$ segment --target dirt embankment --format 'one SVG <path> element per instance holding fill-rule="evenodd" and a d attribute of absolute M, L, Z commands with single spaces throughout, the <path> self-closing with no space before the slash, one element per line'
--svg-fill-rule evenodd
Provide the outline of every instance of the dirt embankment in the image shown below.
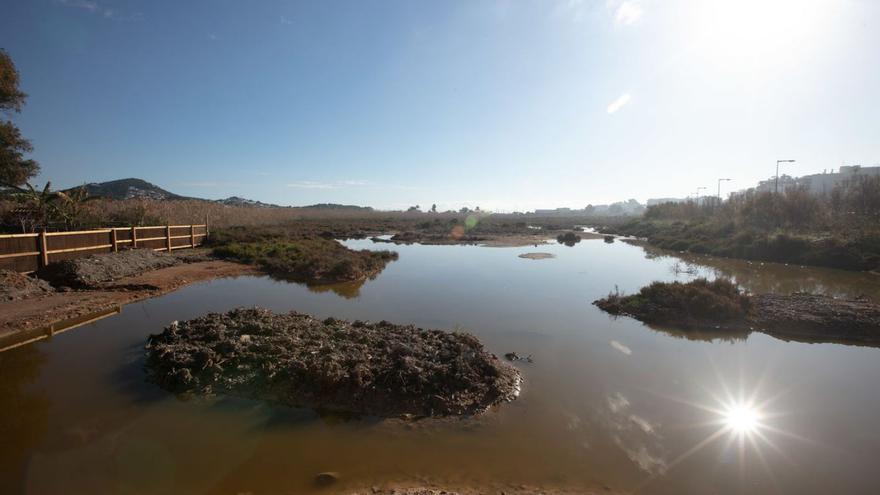
<path fill-rule="evenodd" d="M 57 287 L 82 288 L 96 288 L 119 279 L 138 275 L 155 270 L 182 264 L 188 260 L 174 254 L 159 252 L 149 249 L 132 249 L 115 253 L 99 254 L 52 263 L 38 271 L 38 276 Z"/>
<path fill-rule="evenodd" d="M 191 251 L 176 257 L 192 261 L 187 263 L 175 263 L 171 266 L 123 277 L 100 283 L 94 288 L 55 291 L 46 282 L 17 274 L 16 278 L 25 277 L 30 285 L 37 284 L 41 289 L 26 291 L 27 295 L 14 300 L 0 300 L 0 336 L 38 329 L 69 320 L 74 320 L 90 314 L 102 312 L 115 307 L 167 293 L 189 284 L 212 279 L 258 274 L 259 270 L 247 265 L 208 258 L 204 252 Z M 93 280 L 94 273 L 107 273 L 103 268 L 93 272 L 86 270 L 78 273 L 74 280 Z M 111 264 L 116 263 L 110 258 Z"/>
<path fill-rule="evenodd" d="M 865 299 L 848 300 L 808 293 L 747 295 L 733 283 L 723 278 L 710 282 L 702 278 L 688 283 L 673 283 L 654 282 L 632 295 L 612 294 L 593 303 L 610 314 L 629 316 L 646 323 L 697 331 L 703 334 L 714 331 L 726 336 L 735 331 L 745 335 L 753 331 L 758 331 L 784 339 L 811 342 L 833 342 L 876 346 L 880 345 L 880 305 Z"/>
<path fill-rule="evenodd" d="M 428 330 L 385 322 L 349 322 L 330 318 L 321 320 L 299 313 L 277 314 L 265 309 L 236 309 L 224 314 L 212 313 L 194 320 L 173 323 L 160 334 L 151 336 L 147 345 L 147 368 L 151 379 L 163 388 L 175 393 L 203 395 L 217 393 L 256 399 L 282 404 L 389 417 L 408 415 L 419 416 L 469 415 L 517 397 L 521 378 L 517 370 L 486 351 L 478 340 L 470 334 Z"/>

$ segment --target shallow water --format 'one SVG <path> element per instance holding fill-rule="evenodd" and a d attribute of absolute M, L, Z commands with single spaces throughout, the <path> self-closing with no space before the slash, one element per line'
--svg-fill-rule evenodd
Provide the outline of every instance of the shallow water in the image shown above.
<path fill-rule="evenodd" d="M 631 293 L 652 280 L 687 280 L 699 275 L 728 274 L 753 292 L 804 290 L 880 299 L 877 276 L 837 271 L 699 258 L 684 261 L 624 244 L 589 240 L 572 247 L 490 248 L 467 246 L 397 246 L 361 241 L 346 242 L 353 247 L 397 250 L 401 257 L 371 282 L 315 289 L 259 277 L 211 281 L 123 308 L 121 314 L 0 355 L 0 479 L 4 493 L 312 493 L 314 474 L 327 470 L 342 473 L 340 488 L 422 477 L 459 484 L 497 481 L 588 488 L 605 485 L 615 491 L 653 493 L 876 493 L 875 478 L 880 451 L 880 393 L 880 349 L 829 344 L 788 343 L 759 333 L 742 340 L 691 340 L 651 329 L 627 318 L 611 319 L 589 303 L 615 289 Z M 493 353 L 532 354 L 535 363 L 517 363 L 527 380 L 520 399 L 476 420 L 433 420 L 411 423 L 334 417 L 239 400 L 182 401 L 145 382 L 142 368 L 144 339 L 174 320 L 256 304 L 280 311 L 295 310 L 323 317 L 381 320 L 474 332 Z M 731 432 L 724 403 L 751 400 L 761 406 L 734 418 L 745 431 Z M 517 255 L 536 251 L 554 253 L 555 259 L 528 260 Z"/>

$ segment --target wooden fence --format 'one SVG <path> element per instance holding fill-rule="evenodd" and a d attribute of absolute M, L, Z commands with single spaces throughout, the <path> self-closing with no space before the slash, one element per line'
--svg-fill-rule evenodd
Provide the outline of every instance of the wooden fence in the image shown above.
<path fill-rule="evenodd" d="M 0 268 L 22 272 L 32 272 L 50 263 L 100 253 L 115 252 L 124 248 L 149 248 L 158 251 L 169 251 L 185 248 L 192 248 L 202 244 L 209 234 L 208 223 L 200 225 L 176 225 L 110 228 L 81 231 L 59 232 L 46 232 L 22 234 L 0 235 Z"/>

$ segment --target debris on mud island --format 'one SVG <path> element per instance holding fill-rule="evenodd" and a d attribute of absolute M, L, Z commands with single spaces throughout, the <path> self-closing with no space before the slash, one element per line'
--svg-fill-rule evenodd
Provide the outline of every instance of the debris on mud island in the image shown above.
<path fill-rule="evenodd" d="M 672 326 L 688 330 L 750 333 L 757 330 L 782 339 L 810 342 L 833 342 L 863 345 L 880 345 L 880 305 L 865 299 L 840 299 L 823 295 L 803 293 L 749 295 L 740 290 L 737 285 L 726 279 L 697 279 L 688 283 L 674 282 L 654 282 L 632 295 L 612 294 L 593 303 L 610 314 L 629 316 L 649 324 Z"/>
<path fill-rule="evenodd" d="M 376 323 L 358 321 L 350 322 L 329 318 L 323 320 L 295 312 L 280 314 L 261 308 L 239 308 L 226 313 L 211 313 L 196 319 L 174 323 L 148 340 L 146 366 L 149 379 L 170 392 L 188 395 L 223 394 L 294 406 L 388 417 L 470 415 L 480 413 L 494 405 L 515 399 L 520 391 L 521 375 L 516 369 L 485 350 L 477 338 L 467 333 L 420 329 L 410 325 L 398 325 L 383 321 Z"/>

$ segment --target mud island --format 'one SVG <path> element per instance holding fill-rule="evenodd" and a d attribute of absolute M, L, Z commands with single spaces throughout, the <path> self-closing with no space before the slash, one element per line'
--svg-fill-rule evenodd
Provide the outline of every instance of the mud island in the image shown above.
<path fill-rule="evenodd" d="M 209 314 L 192 320 L 173 323 L 160 334 L 149 336 L 146 364 L 150 379 L 166 390 L 179 394 L 207 395 L 220 394 L 256 399 L 279 404 L 387 417 L 469 415 L 481 413 L 491 406 L 514 399 L 518 395 L 521 379 L 518 370 L 486 351 L 477 338 L 467 333 L 420 329 L 410 325 L 397 325 L 384 321 L 373 323 L 358 321 L 350 322 L 329 318 L 322 320 L 295 312 L 280 314 L 259 308 Z"/>

